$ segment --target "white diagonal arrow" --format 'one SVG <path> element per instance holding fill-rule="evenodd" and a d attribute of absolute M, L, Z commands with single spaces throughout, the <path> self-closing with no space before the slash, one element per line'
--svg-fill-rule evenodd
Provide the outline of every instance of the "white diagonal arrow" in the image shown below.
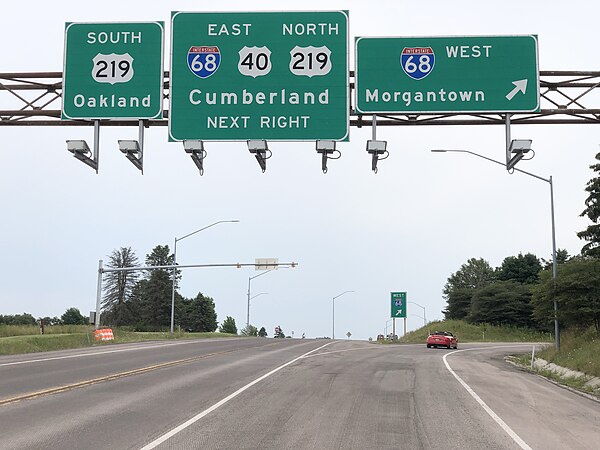
<path fill-rule="evenodd" d="M 397 315 L 401 314 L 402 311 L 401 310 L 397 310 L 396 316 L 399 316 Z"/>
<path fill-rule="evenodd" d="M 524 94 L 525 94 L 527 87 L 527 79 L 525 79 L 521 80 L 514 81 L 511 83 L 515 86 L 506 96 L 506 97 L 509 101 L 520 91 Z"/>

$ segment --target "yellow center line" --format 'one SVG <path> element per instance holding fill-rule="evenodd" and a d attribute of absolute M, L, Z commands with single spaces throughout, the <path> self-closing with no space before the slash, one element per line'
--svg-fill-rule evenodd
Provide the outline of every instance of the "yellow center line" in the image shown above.
<path fill-rule="evenodd" d="M 14 397 L 0 400 L 0 406 L 16 402 L 35 398 L 52 394 L 59 393 L 95 384 L 144 373 L 167 367 L 183 364 L 219 355 L 231 353 L 242 349 L 234 349 L 201 355 L 164 363 L 148 366 L 92 379 L 66 385 L 51 388 L 40 391 L 24 394 Z"/>

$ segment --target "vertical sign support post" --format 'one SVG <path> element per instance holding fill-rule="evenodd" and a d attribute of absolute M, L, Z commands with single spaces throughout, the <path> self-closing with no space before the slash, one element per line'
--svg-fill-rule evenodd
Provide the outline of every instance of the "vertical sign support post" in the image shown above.
<path fill-rule="evenodd" d="M 99 328 L 100 319 L 101 297 L 102 284 L 103 264 L 103 260 L 99 260 L 98 274 L 97 285 L 96 310 L 95 319 L 95 329 Z"/>
<path fill-rule="evenodd" d="M 404 334 L 406 334 L 406 327 L 407 305 L 407 292 L 391 292 L 391 317 L 393 320 L 393 336 L 397 335 L 396 334 L 395 321 L 396 318 L 404 318 Z"/>
<path fill-rule="evenodd" d="M 98 174 L 99 162 L 99 152 L 100 130 L 100 124 L 99 120 L 94 120 L 94 134 L 93 155 L 93 159 L 95 162 L 95 168 L 96 174 Z"/>
<path fill-rule="evenodd" d="M 511 159 L 510 149 L 511 143 L 511 135 L 510 124 L 511 126 L 510 114 L 507 113 L 505 116 L 505 125 L 506 147 L 506 163 L 508 167 L 509 162 Z"/>

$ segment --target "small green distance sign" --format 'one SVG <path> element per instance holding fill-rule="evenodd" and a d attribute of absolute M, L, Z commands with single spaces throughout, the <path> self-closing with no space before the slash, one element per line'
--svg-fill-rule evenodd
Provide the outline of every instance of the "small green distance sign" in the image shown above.
<path fill-rule="evenodd" d="M 407 314 L 406 308 L 407 302 L 407 292 L 391 292 L 391 318 L 406 318 Z"/>
<path fill-rule="evenodd" d="M 62 119 L 145 119 L 162 118 L 163 106 L 163 60 L 164 22 L 141 22 L 123 23 L 67 23 L 65 30 L 65 54 L 64 61 Z"/>
<path fill-rule="evenodd" d="M 362 113 L 408 113 L 525 112 L 539 111 L 538 41 L 535 35 L 518 36 L 436 37 L 410 38 L 357 38 L 355 43 L 357 63 L 356 78 L 356 100 L 357 110 Z"/>
<path fill-rule="evenodd" d="M 172 12 L 171 25 L 171 46 L 169 140 L 237 141 L 255 139 L 263 139 L 285 141 L 322 140 L 347 140 L 349 123 L 348 38 L 348 13 L 344 11 L 307 12 L 222 12 L 216 13 Z"/>

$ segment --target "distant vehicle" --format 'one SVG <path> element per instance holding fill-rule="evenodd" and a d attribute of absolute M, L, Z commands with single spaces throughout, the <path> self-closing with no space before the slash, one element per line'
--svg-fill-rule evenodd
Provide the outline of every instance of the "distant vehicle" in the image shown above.
<path fill-rule="evenodd" d="M 458 348 L 458 341 L 456 337 L 452 333 L 445 331 L 435 331 L 430 333 L 428 337 L 426 342 L 427 348 L 436 347 L 445 347 L 449 349 L 453 348 L 456 349 Z"/>

